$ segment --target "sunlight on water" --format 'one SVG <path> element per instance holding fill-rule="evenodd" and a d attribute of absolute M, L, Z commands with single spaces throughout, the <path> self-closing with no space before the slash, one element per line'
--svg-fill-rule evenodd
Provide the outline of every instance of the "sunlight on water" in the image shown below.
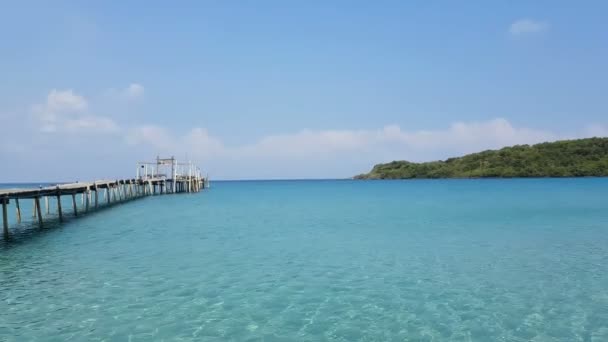
<path fill-rule="evenodd" d="M 608 341 L 608 179 L 566 179 L 558 180 L 465 180 L 348 182 L 343 181 L 215 182 L 210 192 L 150 197 L 117 206 L 41 230 L 23 223 L 11 241 L 0 242 L 0 341 L 97 340 L 140 341 L 465 341 Z"/>

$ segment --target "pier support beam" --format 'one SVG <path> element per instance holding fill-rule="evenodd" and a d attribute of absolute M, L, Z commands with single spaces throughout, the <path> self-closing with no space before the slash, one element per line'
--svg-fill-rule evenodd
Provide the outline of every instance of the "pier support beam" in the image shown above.
<path fill-rule="evenodd" d="M 85 199 L 85 212 L 87 212 L 89 211 L 90 203 L 90 191 L 88 187 L 87 188 L 85 194 L 86 198 Z"/>
<path fill-rule="evenodd" d="M 119 201 L 122 201 L 123 200 L 121 192 L 121 187 L 120 183 L 117 182 L 116 189 L 117 194 L 118 192 L 118 197 Z"/>
<path fill-rule="evenodd" d="M 97 210 L 98 206 L 98 188 L 96 183 L 94 183 L 95 199 L 95 207 Z"/>
<path fill-rule="evenodd" d="M 8 200 L 6 197 L 1 199 L 2 203 L 2 207 L 3 227 L 3 232 L 4 238 L 8 238 L 9 237 L 8 220 L 8 210 L 7 206 L 8 204 Z"/>
<path fill-rule="evenodd" d="M 41 211 L 40 198 L 41 197 L 36 196 L 35 199 L 34 198 L 37 213 L 38 221 L 39 226 L 42 227 L 43 225 L 43 220 Z"/>
<path fill-rule="evenodd" d="M 72 198 L 73 206 L 74 215 L 77 216 L 78 216 L 77 210 L 76 197 L 75 193 L 73 193 L 71 194 Z"/>
<path fill-rule="evenodd" d="M 60 222 L 63 221 L 62 207 L 61 204 L 61 194 L 58 190 L 56 197 L 57 202 L 57 206 L 58 214 Z"/>
<path fill-rule="evenodd" d="M 21 223 L 21 210 L 19 200 L 18 198 L 15 199 L 16 209 L 16 214 L 17 222 L 20 223 Z"/>

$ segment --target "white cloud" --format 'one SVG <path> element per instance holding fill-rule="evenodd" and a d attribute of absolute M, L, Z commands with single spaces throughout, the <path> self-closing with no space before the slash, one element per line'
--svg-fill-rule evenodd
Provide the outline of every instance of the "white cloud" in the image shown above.
<path fill-rule="evenodd" d="M 546 22 L 529 19 L 519 19 L 511 24 L 509 28 L 509 33 L 512 35 L 518 35 L 539 33 L 547 31 L 549 28 L 549 24 Z"/>
<path fill-rule="evenodd" d="M 54 89 L 49 92 L 47 96 L 46 108 L 50 111 L 64 111 L 77 112 L 87 110 L 88 104 L 85 98 L 81 96 L 74 93 L 72 89 L 61 91 Z"/>
<path fill-rule="evenodd" d="M 40 131 L 48 133 L 60 131 L 65 131 L 76 132 L 85 130 L 101 132 L 114 132 L 119 130 L 118 125 L 111 118 L 96 116 L 88 113 L 88 101 L 82 96 L 77 94 L 72 90 L 58 90 L 54 89 L 49 92 L 45 103 L 39 104 L 32 105 L 32 112 L 35 123 Z"/>
<path fill-rule="evenodd" d="M 451 151 L 462 153 L 517 144 L 529 144 L 558 139 L 558 135 L 550 132 L 514 126 L 504 119 L 496 119 L 483 122 L 454 123 L 446 129 L 434 130 L 405 131 L 395 124 L 374 130 L 304 130 L 295 133 L 266 136 L 253 143 L 235 146 L 227 146 L 218 138 L 211 136 L 205 129 L 195 128 L 182 137 L 173 135 L 164 128 L 150 125 L 133 129 L 127 138 L 130 144 L 148 144 L 167 152 L 176 154 L 184 149 L 200 157 L 257 158 L 285 160 L 304 159 L 318 159 L 350 153 L 382 154 L 388 150 L 396 150 L 402 153 L 402 158 L 406 158 L 410 155 L 421 155 L 423 151 L 429 155 L 434 151 Z"/>
<path fill-rule="evenodd" d="M 163 127 L 152 125 L 143 125 L 145 126 L 136 127 L 130 130 L 128 135 L 125 138 L 127 143 L 131 145 L 149 145 L 164 151 L 171 150 L 175 147 L 174 140 L 170 135 Z"/>
<path fill-rule="evenodd" d="M 422 148 L 440 148 L 448 146 L 455 147 L 465 151 L 493 148 L 517 144 L 528 144 L 557 139 L 556 135 L 548 131 L 536 130 L 523 127 L 515 127 L 509 123 L 506 119 L 499 118 L 483 122 L 458 122 L 453 124 L 446 130 L 407 132 L 396 135 L 399 139 L 412 146 Z"/>
<path fill-rule="evenodd" d="M 122 91 L 123 95 L 128 98 L 131 99 L 141 98 L 144 94 L 144 88 L 141 84 L 135 83 L 131 83 L 127 88 Z"/>

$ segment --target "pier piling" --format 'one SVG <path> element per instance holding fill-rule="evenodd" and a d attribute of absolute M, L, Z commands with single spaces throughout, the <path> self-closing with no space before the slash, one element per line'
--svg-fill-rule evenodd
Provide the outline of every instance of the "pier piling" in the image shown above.
<path fill-rule="evenodd" d="M 74 216 L 78 216 L 76 200 L 75 195 L 74 193 L 71 194 L 72 198 L 72 202 L 73 206 Z"/>
<path fill-rule="evenodd" d="M 8 202 L 8 198 L 6 197 L 1 198 L 2 203 L 2 207 L 3 225 L 3 234 L 5 238 L 8 238 L 9 234 L 8 225 L 8 208 L 7 210 Z"/>
<path fill-rule="evenodd" d="M 16 214 L 17 222 L 20 223 L 21 223 L 21 210 L 19 200 L 18 198 L 15 199 L 16 209 Z"/>
<path fill-rule="evenodd" d="M 34 197 L 37 214 L 39 227 L 40 226 L 41 228 L 43 225 L 43 220 L 41 211 L 40 198 L 39 196 Z"/>
<path fill-rule="evenodd" d="M 63 216 L 61 202 L 61 193 L 59 189 L 56 196 L 57 203 L 57 207 L 59 220 L 60 222 L 63 221 Z"/>

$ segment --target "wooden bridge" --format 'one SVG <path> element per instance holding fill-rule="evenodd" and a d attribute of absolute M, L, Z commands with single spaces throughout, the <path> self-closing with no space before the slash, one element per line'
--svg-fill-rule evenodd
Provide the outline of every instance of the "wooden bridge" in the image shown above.
<path fill-rule="evenodd" d="M 190 162 L 186 163 L 178 163 L 173 157 L 166 159 L 157 158 L 156 162 L 139 162 L 137 169 L 137 177 L 132 179 L 110 180 L 103 180 L 86 183 L 79 182 L 46 187 L 23 189 L 0 189 L 0 201 L 2 205 L 3 237 L 9 238 L 9 229 L 8 210 L 12 201 L 15 207 L 17 223 L 21 223 L 23 215 L 19 200 L 33 200 L 33 215 L 41 228 L 44 224 L 42 202 L 45 206 L 44 212 L 47 216 L 51 215 L 50 201 L 56 201 L 56 213 L 59 221 L 63 221 L 65 212 L 62 208 L 62 196 L 71 196 L 72 207 L 70 211 L 74 216 L 78 216 L 100 207 L 148 196 L 188 192 L 199 192 L 208 186 L 208 180 L 201 175 L 200 169 Z M 172 173 L 167 177 L 168 172 L 163 173 L 163 169 Z M 80 194 L 80 200 L 76 199 Z"/>

